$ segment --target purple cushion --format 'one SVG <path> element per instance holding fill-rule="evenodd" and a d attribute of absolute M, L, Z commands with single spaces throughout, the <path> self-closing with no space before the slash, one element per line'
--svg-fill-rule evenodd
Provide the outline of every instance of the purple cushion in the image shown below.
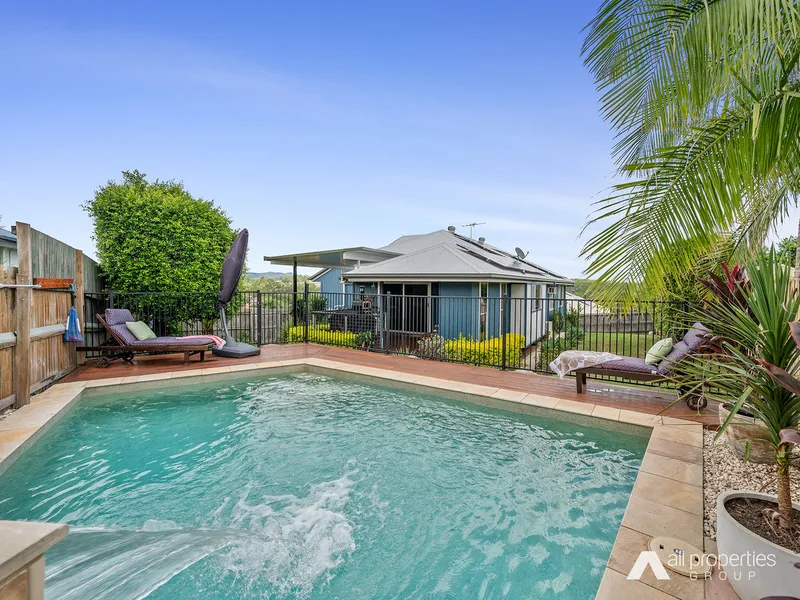
<path fill-rule="evenodd" d="M 118 325 L 125 325 L 126 322 L 132 322 L 136 321 L 128 309 L 114 309 L 110 308 L 105 310 L 105 320 L 109 326 Z"/>
<path fill-rule="evenodd" d="M 692 328 L 687 332 L 682 341 L 683 341 L 691 352 L 697 351 L 707 338 L 709 336 L 709 332 L 704 327 L 701 323 L 698 322 L 693 324 Z"/>
<path fill-rule="evenodd" d="M 671 351 L 658 365 L 658 373 L 667 377 L 675 363 L 684 358 L 685 356 L 694 352 L 683 340 L 674 345 Z"/>
<path fill-rule="evenodd" d="M 126 345 L 131 345 L 139 341 L 137 339 L 134 335 L 127 327 L 124 322 L 121 324 L 115 324 L 113 325 L 109 324 L 109 329 L 113 331 L 119 338 L 123 340 Z"/>
<path fill-rule="evenodd" d="M 658 372 L 655 366 L 646 364 L 644 359 L 632 357 L 624 357 L 620 360 L 608 361 L 597 366 L 597 368 L 601 368 L 636 373 L 641 373 L 654 374 Z"/>
<path fill-rule="evenodd" d="M 138 346 L 190 346 L 206 344 L 214 344 L 215 342 L 210 338 L 179 339 L 175 337 L 166 336 L 162 336 L 154 339 L 144 340 L 135 340 L 129 345 Z"/>

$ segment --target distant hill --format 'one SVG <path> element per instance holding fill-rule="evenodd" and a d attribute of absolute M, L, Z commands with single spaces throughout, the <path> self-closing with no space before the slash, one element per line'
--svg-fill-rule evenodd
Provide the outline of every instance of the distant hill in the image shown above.
<path fill-rule="evenodd" d="M 246 272 L 244 276 L 256 279 L 263 278 L 274 279 L 279 280 L 282 276 L 287 275 L 291 275 L 291 273 L 285 272 L 268 272 Z"/>
<path fill-rule="evenodd" d="M 596 280 L 576 278 L 572 280 L 575 282 L 575 287 L 573 293 L 578 296 L 589 299 L 592 299 L 596 297 L 600 291 L 611 287 L 611 284 L 605 283 L 598 283 Z"/>

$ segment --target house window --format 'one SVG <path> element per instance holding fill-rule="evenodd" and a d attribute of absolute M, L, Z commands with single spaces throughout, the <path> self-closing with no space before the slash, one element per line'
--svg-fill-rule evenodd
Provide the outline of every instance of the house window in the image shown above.
<path fill-rule="evenodd" d="M 545 288 L 541 285 L 535 284 L 533 287 L 534 299 L 532 303 L 532 311 L 539 311 L 542 307 L 543 293 Z"/>

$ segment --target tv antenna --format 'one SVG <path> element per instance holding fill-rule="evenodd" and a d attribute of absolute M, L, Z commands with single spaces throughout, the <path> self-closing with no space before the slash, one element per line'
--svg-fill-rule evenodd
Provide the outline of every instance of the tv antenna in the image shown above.
<path fill-rule="evenodd" d="M 479 226 L 487 223 L 485 222 L 474 222 L 472 223 L 466 224 L 462 226 L 464 228 L 469 227 L 470 231 L 470 238 L 474 237 L 473 236 L 473 229 L 475 226 Z"/>
<path fill-rule="evenodd" d="M 521 248 L 517 247 L 515 247 L 515 251 L 517 256 L 519 260 L 525 260 L 529 253 L 530 252 L 524 252 Z"/>

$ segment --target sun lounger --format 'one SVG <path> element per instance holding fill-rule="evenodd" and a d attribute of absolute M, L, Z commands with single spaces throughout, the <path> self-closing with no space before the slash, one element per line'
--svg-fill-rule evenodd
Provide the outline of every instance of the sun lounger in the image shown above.
<path fill-rule="evenodd" d="M 78 346 L 76 351 L 98 351 L 103 352 L 103 356 L 99 359 L 97 365 L 102 368 L 107 367 L 112 360 L 120 359 L 126 362 L 131 362 L 136 354 L 171 354 L 180 353 L 184 354 L 184 364 L 188 364 L 190 356 L 199 354 L 201 363 L 206 353 L 215 343 L 212 338 L 202 339 L 195 338 L 186 340 L 173 337 L 163 336 L 148 340 L 139 340 L 131 333 L 125 323 L 136 321 L 128 309 L 107 309 L 104 316 L 96 315 L 97 320 L 108 332 L 116 343 L 97 346 Z"/>
<path fill-rule="evenodd" d="M 657 381 L 669 378 L 678 362 L 687 356 L 696 353 L 707 338 L 708 333 L 701 323 L 695 323 L 682 339 L 674 345 L 672 351 L 661 361 L 656 365 L 648 365 L 644 359 L 635 357 L 624 357 L 620 360 L 609 361 L 592 367 L 575 370 L 577 390 L 579 394 L 585 391 L 588 374 L 604 376 L 616 377 L 633 381 Z M 686 399 L 687 405 L 691 408 L 700 410 L 708 404 L 705 398 L 691 398 Z"/>

